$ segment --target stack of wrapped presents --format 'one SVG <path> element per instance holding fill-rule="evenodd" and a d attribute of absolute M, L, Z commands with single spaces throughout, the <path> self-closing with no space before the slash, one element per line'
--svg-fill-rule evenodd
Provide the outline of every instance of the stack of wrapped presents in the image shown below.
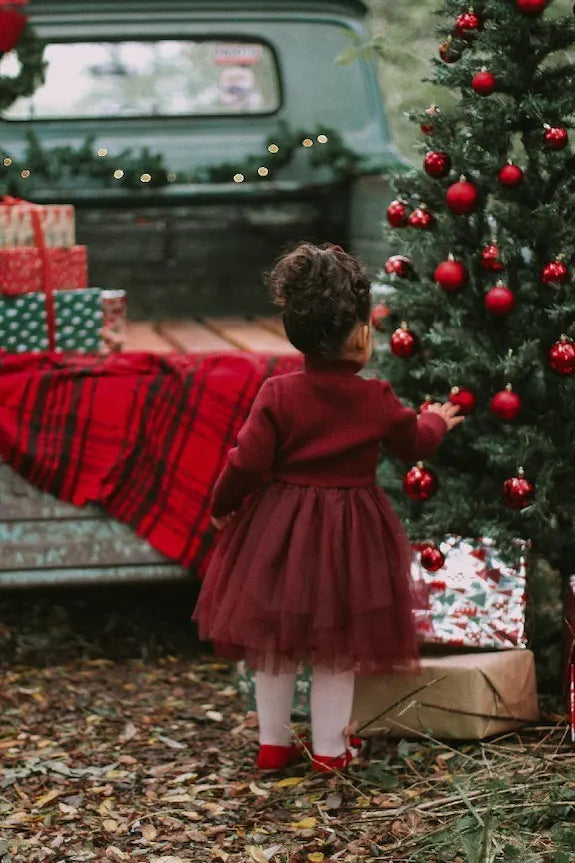
<path fill-rule="evenodd" d="M 353 719 L 361 735 L 380 734 L 395 737 L 431 737 L 437 739 L 481 739 L 506 732 L 538 719 L 538 702 L 533 652 L 526 645 L 526 548 L 518 542 L 516 560 L 511 567 L 503 562 L 496 547 L 487 539 L 470 540 L 448 535 L 439 546 L 436 567 L 431 572 L 422 565 L 423 546 L 414 546 L 414 578 L 426 598 L 426 603 L 416 616 L 421 648 L 421 666 L 418 673 L 399 673 L 389 676 L 357 678 Z M 304 717 L 309 711 L 310 671 L 303 669 L 298 678 L 293 716 Z M 245 668 L 240 668 L 239 687 L 249 709 L 255 709 L 252 677 Z M 573 609 L 575 619 L 575 591 Z"/>
<path fill-rule="evenodd" d="M 68 205 L 41 205 L 6 197 L 0 201 L 0 348 L 11 353 L 54 351 L 85 353 L 98 353 L 120 348 L 125 331 L 126 311 L 126 293 L 120 290 L 110 291 L 88 286 L 87 247 L 76 243 L 74 206 Z"/>

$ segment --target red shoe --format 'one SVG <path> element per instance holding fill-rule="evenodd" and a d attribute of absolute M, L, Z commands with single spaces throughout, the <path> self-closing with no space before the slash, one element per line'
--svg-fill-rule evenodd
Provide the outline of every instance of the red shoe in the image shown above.
<path fill-rule="evenodd" d="M 259 769 L 266 770 L 279 770 L 297 761 L 301 758 L 308 743 L 306 739 L 302 737 L 295 742 L 288 746 L 284 746 L 267 744 L 260 744 L 258 755 L 256 761 L 256 765 Z"/>
<path fill-rule="evenodd" d="M 350 748 L 346 749 L 345 753 L 339 756 L 329 756 L 313 755 L 312 764 L 312 768 L 318 772 L 329 773 L 346 769 L 349 765 L 358 755 L 363 744 L 363 739 L 353 736 L 349 738 Z"/>

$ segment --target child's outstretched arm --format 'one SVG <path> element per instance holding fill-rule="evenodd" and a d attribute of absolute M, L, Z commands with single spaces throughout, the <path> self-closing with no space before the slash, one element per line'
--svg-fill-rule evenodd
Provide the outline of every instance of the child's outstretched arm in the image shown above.
<path fill-rule="evenodd" d="M 271 468 L 276 450 L 275 399 L 275 389 L 272 379 L 268 379 L 263 385 L 254 401 L 248 417 L 239 433 L 236 446 L 228 452 L 226 463 L 215 485 L 212 497 L 212 517 L 216 526 L 224 520 L 225 516 L 236 511 L 244 498 L 258 487 Z"/>
<path fill-rule="evenodd" d="M 429 457 L 435 452 L 447 432 L 462 422 L 465 418 L 459 415 L 459 407 L 449 402 L 444 404 L 434 403 L 425 412 L 418 414 L 412 409 L 404 406 L 394 393 L 389 384 L 384 383 L 385 390 L 383 400 L 385 432 L 383 436 L 383 443 L 389 453 L 404 461 L 412 461 Z"/>

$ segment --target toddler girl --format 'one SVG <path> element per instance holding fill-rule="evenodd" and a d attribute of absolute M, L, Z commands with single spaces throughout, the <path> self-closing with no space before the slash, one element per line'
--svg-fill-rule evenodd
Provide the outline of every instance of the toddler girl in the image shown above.
<path fill-rule="evenodd" d="M 305 356 L 304 371 L 269 378 L 261 388 L 214 489 L 212 511 L 215 526 L 224 529 L 202 586 L 194 617 L 198 620 L 200 637 L 213 640 L 216 652 L 229 659 L 245 659 L 254 670 L 260 741 L 257 767 L 278 770 L 295 758 L 296 747 L 290 744 L 289 720 L 298 664 L 312 665 L 311 711 L 313 766 L 322 771 L 345 768 L 352 757 L 345 734 L 351 715 L 355 675 L 386 673 L 416 665 L 418 652 L 412 612 L 411 548 L 401 524 L 375 478 L 380 445 L 391 455 L 408 462 L 431 456 L 447 431 L 462 421 L 454 404 L 434 404 L 422 415 L 402 405 L 387 382 L 357 376 L 371 357 L 370 283 L 356 260 L 337 246 L 321 247 L 304 242 L 278 260 L 269 277 L 271 292 L 282 309 L 287 337 Z"/>

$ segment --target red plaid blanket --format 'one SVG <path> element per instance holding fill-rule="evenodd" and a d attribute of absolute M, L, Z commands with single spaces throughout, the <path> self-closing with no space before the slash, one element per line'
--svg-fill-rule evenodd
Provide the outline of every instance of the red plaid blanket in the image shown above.
<path fill-rule="evenodd" d="M 214 539 L 209 520 L 210 493 L 228 449 L 232 444 L 259 388 L 267 376 L 295 370 L 302 364 L 298 357 L 277 358 L 253 354 L 164 356 L 142 353 L 130 353 L 102 357 L 76 358 L 53 355 L 0 355 L 0 457 L 32 484 L 78 506 L 94 501 L 132 528 L 166 556 L 203 574 Z"/>

